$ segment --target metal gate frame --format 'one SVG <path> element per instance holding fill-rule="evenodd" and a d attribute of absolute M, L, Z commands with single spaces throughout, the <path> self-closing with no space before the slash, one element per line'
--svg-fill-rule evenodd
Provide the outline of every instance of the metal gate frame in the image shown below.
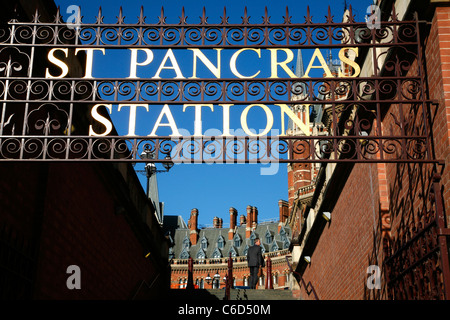
<path fill-rule="evenodd" d="M 345 22 L 334 22 L 329 9 L 325 22 L 314 23 L 308 9 L 304 22 L 298 23 L 293 22 L 287 8 L 283 23 L 272 24 L 266 10 L 262 23 L 251 23 L 246 9 L 241 23 L 230 24 L 225 8 L 219 24 L 209 24 L 204 10 L 199 23 L 188 23 L 183 9 L 179 24 L 167 24 L 163 9 L 156 23 L 147 23 L 142 9 L 137 23 L 126 23 L 121 9 L 116 24 L 104 23 L 101 8 L 94 23 L 83 23 L 80 18 L 76 28 L 69 28 L 58 11 L 53 22 L 41 22 L 38 10 L 31 22 L 12 20 L 0 30 L 0 161 L 123 162 L 185 162 L 260 163 L 269 162 L 292 163 L 322 162 L 385 163 L 441 163 L 432 152 L 431 107 L 435 103 L 426 97 L 426 85 L 418 20 L 399 21 L 394 10 L 389 21 L 380 21 L 380 28 L 368 28 L 367 23 L 355 22 L 351 7 Z M 43 66 L 39 59 L 50 48 L 93 48 L 124 49 L 131 48 L 184 49 L 193 47 L 201 49 L 273 49 L 277 48 L 294 49 L 339 49 L 351 47 L 367 52 L 373 59 L 372 77 L 217 79 L 126 79 L 122 78 L 92 79 L 73 77 L 58 79 L 47 78 L 37 71 Z M 78 119 L 93 104 L 142 103 L 153 105 L 169 103 L 177 107 L 187 103 L 210 104 L 273 104 L 300 105 L 317 104 L 327 108 L 331 123 L 329 135 L 323 136 L 288 135 L 255 137 L 241 136 L 224 137 L 184 136 L 179 137 L 139 136 L 127 137 L 115 135 L 104 136 L 72 135 L 72 126 L 89 123 L 89 119 Z M 444 273 L 446 298 L 450 296 L 447 238 L 450 232 L 442 225 L 443 213 L 439 183 L 436 179 L 432 187 L 435 195 L 439 245 Z M 400 106 L 394 134 L 385 135 L 381 127 L 382 120 L 388 115 L 387 110 L 392 103 Z M 422 120 L 420 127 L 409 133 L 406 128 L 407 115 L 403 113 L 404 105 L 416 109 Z M 407 74 L 415 60 L 417 68 L 417 75 Z M 152 153 L 152 159 L 142 156 L 143 152 Z M 401 251 L 387 261 L 392 263 Z M 130 92 L 132 97 L 123 98 L 124 94 Z M 294 102 L 293 97 L 304 97 Z"/>

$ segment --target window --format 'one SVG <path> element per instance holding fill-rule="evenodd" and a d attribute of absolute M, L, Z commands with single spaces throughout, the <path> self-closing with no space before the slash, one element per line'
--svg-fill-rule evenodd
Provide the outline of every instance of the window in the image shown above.
<path fill-rule="evenodd" d="M 213 253 L 212 258 L 221 258 L 222 255 L 221 254 L 220 250 L 217 248 L 216 248 Z"/>
<path fill-rule="evenodd" d="M 196 258 L 199 259 L 205 259 L 206 257 L 205 252 L 200 248 L 198 252 L 197 253 Z"/>
<path fill-rule="evenodd" d="M 252 247 L 255 243 L 256 235 L 253 231 L 250 237 L 250 241 Z"/>
<path fill-rule="evenodd" d="M 280 234 L 279 232 L 280 236 L 282 242 L 283 240 L 283 242 L 287 240 L 288 240 L 287 237 L 286 232 L 283 226 L 280 230 Z"/>
<path fill-rule="evenodd" d="M 223 249 L 224 245 L 224 241 L 225 242 L 223 237 L 220 235 L 217 241 L 217 246 L 219 249 Z"/>
<path fill-rule="evenodd" d="M 188 259 L 189 257 L 189 253 L 187 249 L 188 248 L 183 248 L 183 249 L 180 255 L 180 259 Z"/>
<path fill-rule="evenodd" d="M 214 279 L 213 282 L 213 289 L 220 289 L 220 279 Z"/>
<path fill-rule="evenodd" d="M 266 243 L 272 243 L 272 236 L 271 232 L 267 229 L 265 236 Z"/>
<path fill-rule="evenodd" d="M 239 234 L 236 233 L 234 237 L 234 246 L 236 247 L 240 247 L 242 242 L 241 237 L 240 238 Z"/>
<path fill-rule="evenodd" d="M 243 253 L 244 256 L 247 256 L 249 246 L 247 244 L 246 246 Z"/>
<path fill-rule="evenodd" d="M 183 248 L 185 248 L 189 249 L 190 245 L 190 241 L 187 235 L 186 235 L 184 239 L 183 240 Z"/>
<path fill-rule="evenodd" d="M 204 237 L 201 239 L 201 248 L 204 250 L 206 250 L 208 245 L 206 237 L 202 236 Z"/>
<path fill-rule="evenodd" d="M 270 251 L 278 251 L 279 249 L 277 242 L 278 241 L 273 241 L 273 242 L 271 246 Z"/>
<path fill-rule="evenodd" d="M 229 252 L 231 252 L 231 256 L 234 257 L 238 256 L 237 255 L 236 251 L 235 251 L 234 247 L 231 247 Z"/>

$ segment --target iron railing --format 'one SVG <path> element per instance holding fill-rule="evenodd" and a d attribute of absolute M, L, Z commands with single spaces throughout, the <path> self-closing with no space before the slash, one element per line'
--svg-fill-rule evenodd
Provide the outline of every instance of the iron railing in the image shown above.
<path fill-rule="evenodd" d="M 121 9 L 116 23 L 104 23 L 101 9 L 94 23 L 84 23 L 81 18 L 74 24 L 64 23 L 58 10 L 53 21 L 43 22 L 37 10 L 32 21 L 11 20 L 0 29 L 0 159 L 7 161 L 100 161 L 162 162 L 166 161 L 238 163 L 305 162 L 436 162 L 431 152 L 431 133 L 425 120 L 423 129 L 412 135 L 407 135 L 404 130 L 405 116 L 401 107 L 398 115 L 386 114 L 386 106 L 392 103 L 419 109 L 423 119 L 429 119 L 428 109 L 433 102 L 426 99 L 419 32 L 417 20 L 399 21 L 394 10 L 390 20 L 380 22 L 380 28 L 369 29 L 366 22 L 356 22 L 351 7 L 343 22 L 335 22 L 329 9 L 325 22 L 314 22 L 308 10 L 304 20 L 296 23 L 287 10 L 282 23 L 272 23 L 266 10 L 262 23 L 251 23 L 246 11 L 240 23 L 230 23 L 225 9 L 220 23 L 210 24 L 204 10 L 199 23 L 190 23 L 183 11 L 178 24 L 168 24 L 163 10 L 155 23 L 147 22 L 142 9 L 137 23 L 126 23 Z M 163 50 L 214 49 L 232 50 L 249 49 L 260 50 L 325 49 L 341 51 L 343 60 L 347 50 L 359 52 L 348 74 L 338 72 L 329 78 L 280 76 L 198 78 L 194 77 L 150 78 L 126 77 L 100 78 L 69 72 L 64 78 L 52 78 L 55 74 L 49 63 L 45 63 L 49 48 L 66 50 L 75 57 L 88 54 L 85 49 L 124 50 L 133 49 Z M 94 121 L 89 113 L 91 107 L 96 104 L 109 105 L 120 104 L 171 105 L 175 109 L 187 104 L 232 105 L 237 108 L 251 104 L 276 106 L 319 105 L 329 122 L 328 136 L 286 136 L 284 131 L 280 136 L 263 137 L 217 136 L 146 136 L 132 133 L 127 136 L 88 134 L 89 123 Z M 352 73 L 365 55 L 371 55 L 374 63 L 369 75 L 354 77 Z M 394 116 L 396 125 L 389 134 L 383 133 L 380 120 L 386 116 Z M 155 151 L 153 160 L 141 159 L 140 154 L 149 148 Z M 408 74 L 413 62 L 417 60 L 418 72 Z M 44 71 L 49 68 L 50 78 Z"/>

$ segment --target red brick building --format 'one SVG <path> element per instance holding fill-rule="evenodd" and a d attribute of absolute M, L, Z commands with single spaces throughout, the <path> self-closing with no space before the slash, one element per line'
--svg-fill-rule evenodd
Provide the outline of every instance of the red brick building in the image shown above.
<path fill-rule="evenodd" d="M 279 200 L 279 221 L 258 222 L 258 208 L 251 206 L 247 206 L 245 215 L 241 214 L 238 221 L 238 211 L 234 208 L 229 209 L 229 226 L 224 226 L 222 218 L 214 217 L 213 222 L 213 227 L 199 228 L 198 221 L 199 213 L 197 209 L 192 209 L 187 225 L 181 217 L 165 216 L 164 224 L 173 245 L 169 250 L 169 256 L 171 263 L 171 288 L 185 288 L 188 282 L 188 266 L 189 258 L 193 258 L 193 279 L 195 287 L 203 289 L 222 288 L 226 285 L 224 279 L 228 271 L 228 261 L 230 253 L 233 261 L 233 286 L 248 286 L 249 272 L 246 259 L 247 249 L 253 245 L 256 237 L 260 238 L 264 258 L 271 261 L 271 277 L 274 290 L 290 287 L 291 275 L 286 258 L 289 254 L 289 250 L 291 234 L 290 229 L 285 224 L 288 213 L 288 205 L 287 201 Z M 259 278 L 258 289 L 265 289 L 268 271 L 266 262 L 266 268 L 264 272 L 264 277 Z"/>
<path fill-rule="evenodd" d="M 423 51 L 419 54 L 423 57 L 426 82 L 423 87 L 431 104 L 432 119 L 422 119 L 420 105 L 402 105 L 385 103 L 381 120 L 384 135 L 400 134 L 401 129 L 411 136 L 430 125 L 436 159 L 442 160 L 442 165 L 411 163 L 353 163 L 321 164 L 311 186 L 298 185 L 290 191 L 292 201 L 288 223 L 293 230 L 292 253 L 297 279 L 304 278 L 299 287 L 301 298 L 314 299 L 307 291 L 313 287 L 319 299 L 449 299 L 450 285 L 449 273 L 448 248 L 450 198 L 449 171 L 447 167 L 450 158 L 450 109 L 449 105 L 450 83 L 447 84 L 450 73 L 450 1 L 391 1 L 383 0 L 377 2 L 383 22 L 392 18 L 393 9 L 398 20 L 412 21 L 417 12 Z M 386 58 L 378 61 L 380 71 L 389 76 L 389 65 L 402 60 L 402 49 L 392 46 Z M 357 59 L 362 71 L 359 77 L 370 77 L 373 62 L 371 54 L 360 54 Z M 410 61 L 408 67 L 404 69 L 403 76 L 416 76 L 419 71 L 416 61 Z M 398 127 L 398 120 L 404 116 L 404 126 Z"/>

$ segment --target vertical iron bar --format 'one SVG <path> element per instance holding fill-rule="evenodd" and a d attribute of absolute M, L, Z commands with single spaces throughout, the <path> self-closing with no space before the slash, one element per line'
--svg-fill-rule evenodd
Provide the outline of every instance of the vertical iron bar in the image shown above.
<path fill-rule="evenodd" d="M 438 243 L 439 243 L 442 266 L 443 281 L 445 297 L 446 300 L 450 299 L 450 266 L 448 246 L 447 241 L 448 233 L 449 229 L 446 227 L 446 223 L 440 185 L 441 176 L 436 173 L 433 177 L 433 189 L 435 198 L 436 222 L 438 229 Z"/>
<path fill-rule="evenodd" d="M 6 75 L 5 84 L 4 99 L 1 118 L 0 135 L 1 136 L 3 136 L 3 130 L 5 123 L 5 119 L 7 104 L 9 92 L 9 79 L 11 74 L 10 73 L 11 68 L 12 56 L 10 56 L 6 66 Z M 10 43 L 14 45 L 15 25 L 11 24 L 11 32 Z"/>
<path fill-rule="evenodd" d="M 28 72 L 27 90 L 26 99 L 28 101 L 30 100 L 30 96 L 32 81 L 31 83 L 32 75 L 34 58 L 34 54 L 35 48 L 34 46 L 36 42 L 36 23 L 33 26 L 33 32 L 30 56 Z M 26 134 L 26 128 L 28 124 L 28 120 L 29 102 L 26 102 L 25 105 L 24 115 L 24 119 L 22 131 L 22 135 L 25 136 Z M 24 138 L 21 139 L 20 158 L 22 160 L 25 146 L 25 140 Z M 43 157 L 45 158 L 46 147 L 43 151 Z M 45 147 L 47 142 L 47 139 L 45 139 Z M 37 13 L 36 15 L 36 21 L 37 23 Z"/>
<path fill-rule="evenodd" d="M 424 130 L 426 135 L 427 149 L 427 158 L 432 160 L 433 156 L 431 145 L 432 145 L 432 125 L 430 117 L 427 113 L 427 109 L 430 107 L 426 100 L 427 96 L 429 93 L 428 87 L 425 86 L 429 83 L 425 79 L 425 74 L 423 69 L 424 63 L 422 53 L 422 45 L 420 35 L 420 29 L 418 15 L 417 11 L 413 13 L 416 25 L 417 43 L 417 63 L 420 80 L 422 106 Z M 427 121 L 430 120 L 430 126 L 428 129 Z"/>

